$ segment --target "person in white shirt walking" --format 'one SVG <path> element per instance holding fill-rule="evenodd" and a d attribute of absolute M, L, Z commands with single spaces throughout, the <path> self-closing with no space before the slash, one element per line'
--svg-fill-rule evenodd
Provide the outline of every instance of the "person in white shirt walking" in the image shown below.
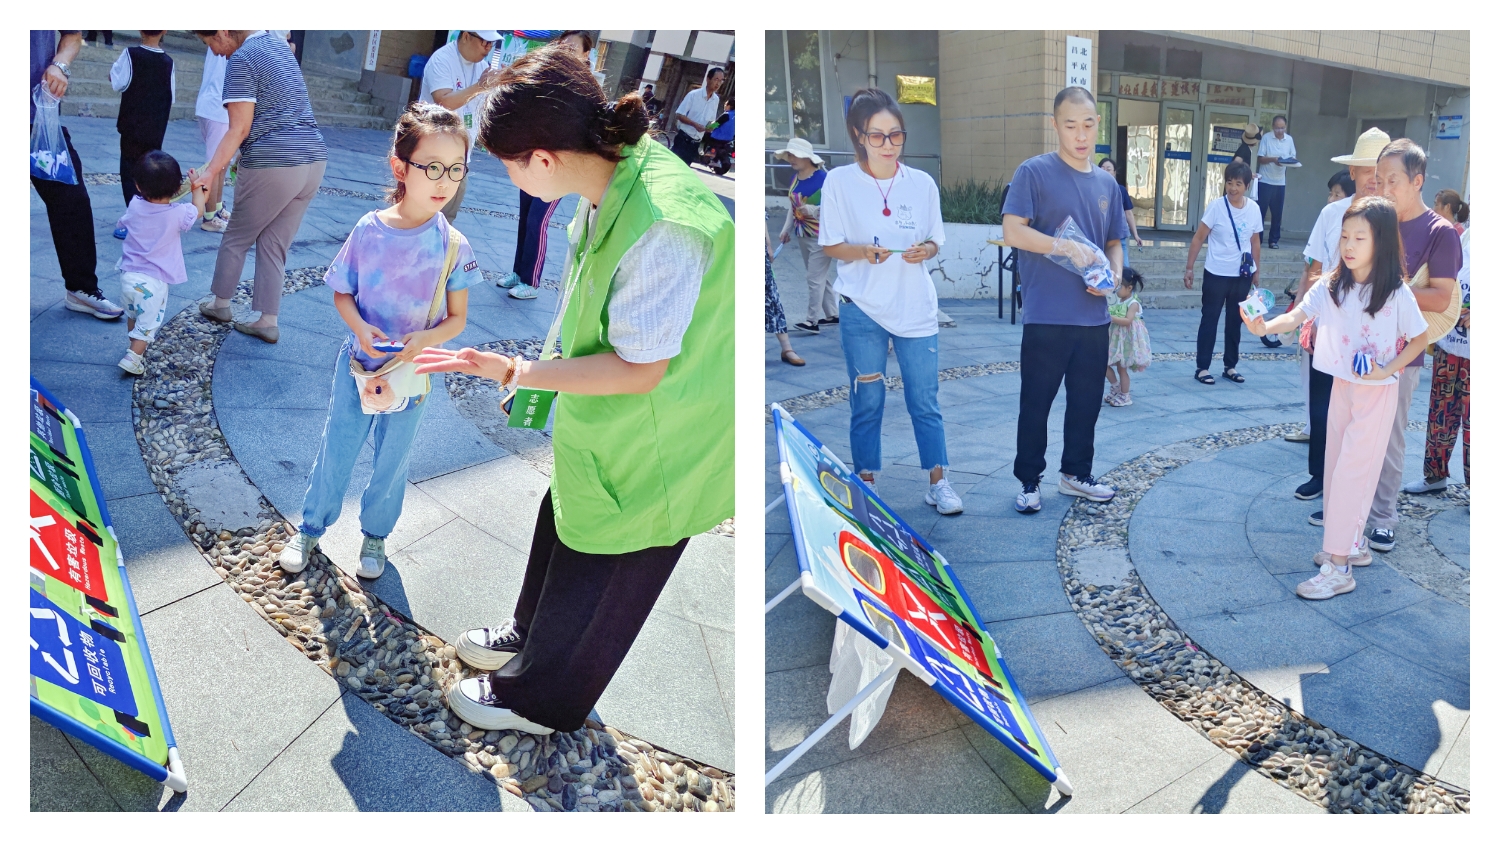
<path fill-rule="evenodd" d="M 1282 163 L 1289 160 L 1295 163 L 1296 149 L 1294 141 L 1287 131 L 1287 119 L 1279 114 L 1272 121 L 1273 134 L 1262 139 L 1257 152 L 1257 160 L 1259 165 L 1258 198 L 1259 206 L 1270 211 L 1269 248 L 1278 250 L 1285 194 L 1287 165 Z"/>
<path fill-rule="evenodd" d="M 205 148 L 205 161 L 211 160 L 220 143 L 229 130 L 228 111 L 222 102 L 222 90 L 228 59 L 218 55 L 211 48 L 206 51 L 198 96 L 195 105 L 195 114 Z M 223 204 L 224 178 L 209 184 L 206 208 L 201 228 L 206 231 L 222 233 L 228 226 L 231 210 Z"/>
<path fill-rule="evenodd" d="M 501 35 L 497 30 L 461 31 L 458 39 L 443 46 L 433 53 L 425 66 L 419 99 L 437 104 L 458 113 L 470 137 L 469 156 L 477 143 L 479 115 L 489 91 L 498 79 L 499 71 L 488 68 L 486 61 Z M 442 212 L 451 225 L 459 212 L 466 190 L 467 180 L 459 182 L 456 190 Z"/>
<path fill-rule="evenodd" d="M 707 127 L 718 115 L 719 101 L 717 93 L 724 81 L 725 73 L 724 68 L 712 67 L 708 70 L 703 86 L 685 95 L 676 110 L 677 132 L 672 145 L 672 151 L 686 164 L 690 166 L 697 156 L 699 144 Z"/>

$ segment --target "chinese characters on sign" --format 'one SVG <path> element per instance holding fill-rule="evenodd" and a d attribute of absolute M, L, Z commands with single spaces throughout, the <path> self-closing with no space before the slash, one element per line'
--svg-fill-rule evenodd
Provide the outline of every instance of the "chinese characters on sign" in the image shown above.
<path fill-rule="evenodd" d="M 1080 87 L 1093 91 L 1092 77 L 1093 52 L 1091 39 L 1067 35 L 1065 63 L 1068 87 Z"/>

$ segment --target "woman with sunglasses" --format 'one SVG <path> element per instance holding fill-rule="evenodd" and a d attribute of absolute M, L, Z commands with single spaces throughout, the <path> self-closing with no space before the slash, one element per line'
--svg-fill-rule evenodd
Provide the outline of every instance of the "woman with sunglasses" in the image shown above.
<path fill-rule="evenodd" d="M 837 264 L 833 288 L 840 298 L 840 337 L 851 386 L 850 446 L 855 470 L 872 490 L 881 464 L 881 435 L 888 347 L 894 345 L 922 467 L 929 471 L 929 487 L 923 500 L 945 516 L 962 512 L 962 502 L 945 476 L 947 460 L 945 435 L 938 400 L 938 306 L 935 289 L 922 263 L 936 257 L 944 238 L 938 188 L 927 173 L 901 164 L 900 158 L 907 135 L 899 106 L 887 92 L 871 87 L 856 92 L 847 111 L 846 128 L 855 150 L 857 162 L 830 170 L 823 185 L 818 244 Z"/>
<path fill-rule="evenodd" d="M 480 140 L 503 163 L 516 186 L 546 203 L 578 193 L 558 309 L 539 361 L 477 351 L 428 348 L 417 359 L 419 372 L 463 372 L 496 380 L 505 392 L 518 388 L 512 412 L 555 401 L 552 479 L 537 516 L 528 563 L 512 618 L 458 636 L 458 657 L 480 673 L 451 687 L 446 700 L 456 715 L 484 730 L 518 729 L 541 734 L 579 729 L 625 658 L 690 539 L 733 515 L 733 222 L 720 200 L 665 147 L 644 136 L 649 122 L 640 96 L 632 93 L 611 104 L 581 57 L 563 45 L 548 45 L 506 67 L 484 111 Z M 545 406 L 531 417 L 545 425 Z"/>

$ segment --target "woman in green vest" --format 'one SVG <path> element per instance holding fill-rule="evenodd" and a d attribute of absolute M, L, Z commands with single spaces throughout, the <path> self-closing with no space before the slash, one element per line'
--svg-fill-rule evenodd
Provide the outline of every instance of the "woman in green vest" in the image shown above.
<path fill-rule="evenodd" d="M 733 514 L 733 221 L 717 197 L 665 147 L 646 138 L 647 114 L 637 93 L 610 104 L 586 64 L 566 47 L 553 45 L 529 53 L 505 69 L 485 108 L 479 142 L 503 162 L 518 189 L 549 202 L 574 193 L 582 196 L 569 231 L 568 260 L 553 326 L 538 362 L 478 351 L 430 348 L 417 358 L 420 372 L 463 372 L 499 381 L 505 394 L 518 388 L 517 414 L 534 393 L 555 393 L 553 477 L 537 518 L 528 566 L 512 619 L 460 635 L 456 649 L 466 665 L 491 673 L 463 680 L 447 696 L 453 712 L 479 729 L 518 729 L 541 734 L 579 729 L 620 665 L 692 535 L 705 532 Z"/>

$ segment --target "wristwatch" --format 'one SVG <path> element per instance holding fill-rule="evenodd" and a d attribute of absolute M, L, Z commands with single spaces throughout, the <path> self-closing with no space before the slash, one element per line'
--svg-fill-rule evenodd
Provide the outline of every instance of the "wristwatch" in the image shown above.
<path fill-rule="evenodd" d="M 70 78 L 70 67 L 68 63 L 55 61 L 50 65 L 57 68 L 58 68 L 65 78 Z"/>

